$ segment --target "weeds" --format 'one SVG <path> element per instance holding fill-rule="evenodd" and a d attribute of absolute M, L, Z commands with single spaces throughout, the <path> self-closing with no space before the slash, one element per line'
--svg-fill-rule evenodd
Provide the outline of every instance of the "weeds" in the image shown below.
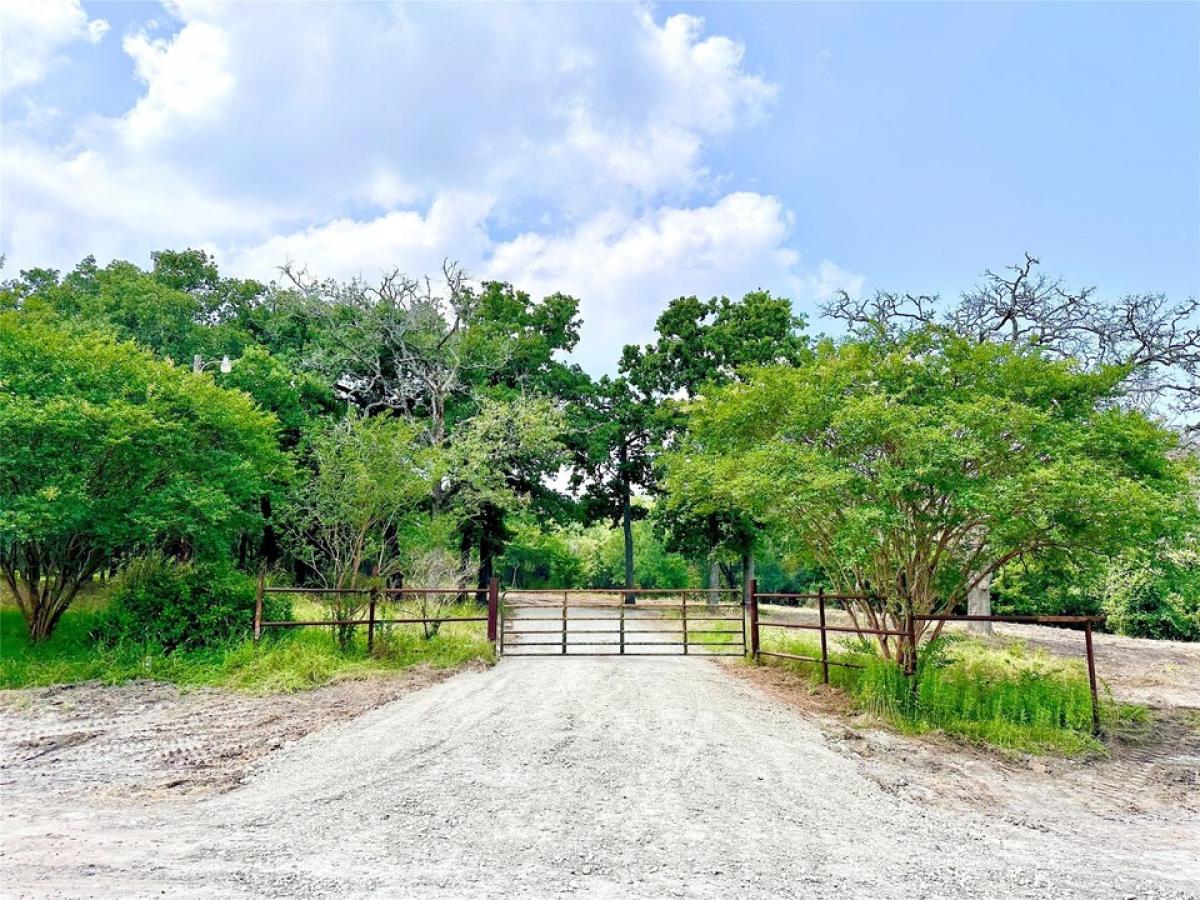
<path fill-rule="evenodd" d="M 115 684 L 142 677 L 192 686 L 213 686 L 259 693 L 305 690 L 345 678 L 359 678 L 399 671 L 422 663 L 437 668 L 450 668 L 472 659 L 491 659 L 492 652 L 481 623 L 445 624 L 437 635 L 426 639 L 418 626 L 393 626 L 377 634 L 373 653 L 367 653 L 365 629 L 360 629 L 346 649 L 340 650 L 327 629 L 313 628 L 267 632 L 262 642 L 240 641 L 209 648 L 165 653 L 155 645 L 124 643 L 109 647 L 100 646 L 91 635 L 98 618 L 95 612 L 68 610 L 50 641 L 30 645 L 19 611 L 0 607 L 0 688 L 17 688 L 95 680 Z"/>
<path fill-rule="evenodd" d="M 1017 643 L 998 650 L 965 638 L 945 637 L 923 648 L 915 684 L 895 665 L 879 657 L 869 646 L 860 643 L 830 647 L 830 660 L 858 665 L 861 669 L 830 666 L 830 683 L 844 690 L 858 708 L 909 734 L 936 731 L 1009 749 L 1032 752 L 1057 752 L 1068 755 L 1103 749 L 1092 733 L 1091 702 L 1086 670 L 1080 661 L 1060 659 Z M 765 634 L 764 650 L 818 657 L 821 650 L 816 640 Z M 1145 709 L 1104 699 L 1101 710 L 1105 726 L 1125 727 L 1145 717 Z M 771 659 L 815 681 L 821 678 L 820 663 Z"/>

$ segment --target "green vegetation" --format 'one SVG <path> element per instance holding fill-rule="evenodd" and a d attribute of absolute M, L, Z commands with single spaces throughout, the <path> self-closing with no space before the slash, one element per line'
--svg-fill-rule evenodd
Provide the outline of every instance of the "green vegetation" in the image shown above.
<path fill-rule="evenodd" d="M 591 377 L 571 359 L 581 328 L 577 299 L 557 293 L 537 299 L 504 282 L 474 283 L 452 264 L 436 280 L 389 273 L 375 282 L 320 280 L 290 268 L 273 284 L 225 277 L 205 252 L 155 252 L 150 268 L 86 258 L 70 272 L 30 269 L 0 285 L 0 575 L 19 612 L 5 608 L 0 653 L 5 685 L 150 676 L 190 683 L 290 689 L 424 661 L 443 666 L 490 653 L 479 626 L 381 628 L 371 655 L 361 626 L 274 633 L 258 648 L 246 644 L 255 575 L 264 570 L 272 583 L 347 587 L 438 586 L 470 597 L 494 575 L 511 587 L 709 587 L 801 590 L 823 585 L 875 597 L 856 611 L 865 624 L 896 626 L 908 612 L 960 611 L 967 595 L 992 582 L 997 612 L 1108 612 L 1112 628 L 1133 635 L 1200 638 L 1200 564 L 1195 451 L 1200 343 L 1195 304 L 1137 295 L 1106 303 L 1036 275 L 1033 258 L 949 304 L 919 295 L 841 296 L 824 311 L 845 326 L 841 339 L 811 337 L 789 299 L 758 290 L 737 298 L 670 298 L 648 342 L 622 348 L 615 376 Z M 921 706 L 909 709 L 889 659 L 914 665 L 911 650 L 886 642 L 852 691 L 858 702 L 909 722 L 1018 746 L 1077 732 L 1071 673 L 1024 661 L 1019 678 L 993 658 L 972 662 L 958 643 L 920 663 Z M 107 610 L 73 605 L 110 577 L 117 587 Z M 362 595 L 328 604 L 336 618 L 362 618 Z M 414 614 L 453 614 L 439 597 L 414 602 Z M 267 617 L 286 615 L 287 597 L 270 596 Z"/>
<path fill-rule="evenodd" d="M 416 627 L 397 627 L 379 637 L 374 654 L 368 654 L 362 634 L 345 649 L 340 649 L 325 628 L 305 628 L 267 636 L 258 646 L 248 640 L 232 640 L 202 649 L 165 652 L 159 645 L 129 641 L 108 645 L 96 643 L 91 632 L 103 621 L 103 613 L 73 609 L 63 616 L 61 626 L 49 640 L 32 644 L 26 636 L 18 610 L 0 606 L 0 688 L 21 688 L 95 680 L 113 684 L 141 678 L 157 679 L 185 686 L 209 686 L 260 693 L 306 690 L 343 679 L 393 673 L 418 665 L 447 669 L 474 659 L 491 660 L 493 651 L 480 624 L 450 625 L 427 641 Z"/>
<path fill-rule="evenodd" d="M 830 645 L 830 659 L 863 667 L 830 666 L 830 683 L 844 691 L 858 709 L 906 733 L 925 733 L 933 731 L 1009 749 L 1034 753 L 1055 752 L 1070 755 L 1102 748 L 1092 733 L 1091 699 L 1086 670 L 1081 661 L 1065 660 L 1012 643 L 1000 650 L 959 636 L 945 636 L 921 648 L 916 687 L 898 666 L 881 658 L 866 641 Z M 819 658 L 820 646 L 816 639 L 780 635 L 776 629 L 765 629 L 763 650 Z M 1103 698 L 1101 710 L 1104 724 L 1146 715 L 1144 709 Z M 821 680 L 821 664 L 764 657 L 764 662 L 789 668 L 815 683 Z"/>

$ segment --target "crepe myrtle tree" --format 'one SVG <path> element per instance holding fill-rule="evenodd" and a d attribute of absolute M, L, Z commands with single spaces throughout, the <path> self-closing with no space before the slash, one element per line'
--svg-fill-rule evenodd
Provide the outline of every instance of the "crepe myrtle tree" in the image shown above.
<path fill-rule="evenodd" d="M 762 368 L 740 383 L 713 390 L 691 406 L 688 431 L 664 462 L 667 493 L 695 509 L 738 509 L 764 525 L 801 558 L 822 568 L 839 591 L 870 596 L 850 606 L 855 621 L 873 628 L 901 631 L 908 615 L 949 614 L 978 582 L 1013 560 L 1059 549 L 1105 554 L 1151 540 L 1190 514 L 1195 502 L 1186 458 L 1175 453 L 1178 437 L 1138 412 L 1118 405 L 1126 368 L 1101 366 L 1086 372 L 1074 361 L 1052 359 L 1035 347 L 973 341 L 933 325 L 895 337 L 822 344 L 812 359 L 793 367 Z M 883 656 L 911 661 L 911 647 L 884 636 L 879 639 Z M 930 626 L 917 622 L 917 638 Z"/>
<path fill-rule="evenodd" d="M 260 411 L 245 394 L 216 387 L 211 378 L 154 358 L 150 352 L 102 334 L 76 333 L 44 317 L 12 312 L 0 315 L 0 521 L 0 573 L 24 616 L 32 641 L 47 640 L 79 591 L 112 558 L 164 547 L 181 556 L 227 555 L 240 533 L 261 531 L 259 500 L 287 465 L 279 449 L 275 416 Z"/>

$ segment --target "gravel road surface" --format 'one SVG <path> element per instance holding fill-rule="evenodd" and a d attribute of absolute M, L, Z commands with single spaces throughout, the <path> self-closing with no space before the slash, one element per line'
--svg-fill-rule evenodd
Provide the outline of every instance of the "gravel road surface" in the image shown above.
<path fill-rule="evenodd" d="M 24 790 L 4 805 L 0 882 L 7 896 L 239 896 L 598 897 L 896 897 L 1192 897 L 1200 892 L 1199 825 L 1188 819 L 1164 821 L 1131 815 L 1095 817 L 1069 827 L 1013 821 L 990 811 L 918 802 L 899 784 L 886 789 L 866 774 L 862 761 L 838 750 L 813 720 L 710 661 L 676 659 L 506 659 L 492 669 L 460 675 L 309 736 L 266 757 L 242 786 L 218 796 L 77 803 L 60 796 L 38 803 Z"/>

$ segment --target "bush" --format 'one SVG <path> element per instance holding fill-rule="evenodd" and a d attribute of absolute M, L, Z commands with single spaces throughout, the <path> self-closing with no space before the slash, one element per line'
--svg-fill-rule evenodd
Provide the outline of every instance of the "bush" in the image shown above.
<path fill-rule="evenodd" d="M 157 554 L 132 561 L 121 573 L 110 603 L 95 632 L 100 642 L 111 645 L 124 643 L 153 644 L 168 652 L 182 649 L 191 650 L 244 638 L 252 632 L 256 590 L 254 580 L 225 562 L 200 562 L 178 563 Z M 284 597 L 268 594 L 264 599 L 264 619 L 285 619 L 290 617 L 290 602 Z"/>
<path fill-rule="evenodd" d="M 1196 586 L 1179 577 L 1172 578 L 1168 566 L 1128 564 L 1115 566 L 1109 576 L 1104 604 L 1109 627 L 1117 633 L 1130 636 L 1189 641 L 1200 640 L 1200 599 L 1196 595 Z"/>

